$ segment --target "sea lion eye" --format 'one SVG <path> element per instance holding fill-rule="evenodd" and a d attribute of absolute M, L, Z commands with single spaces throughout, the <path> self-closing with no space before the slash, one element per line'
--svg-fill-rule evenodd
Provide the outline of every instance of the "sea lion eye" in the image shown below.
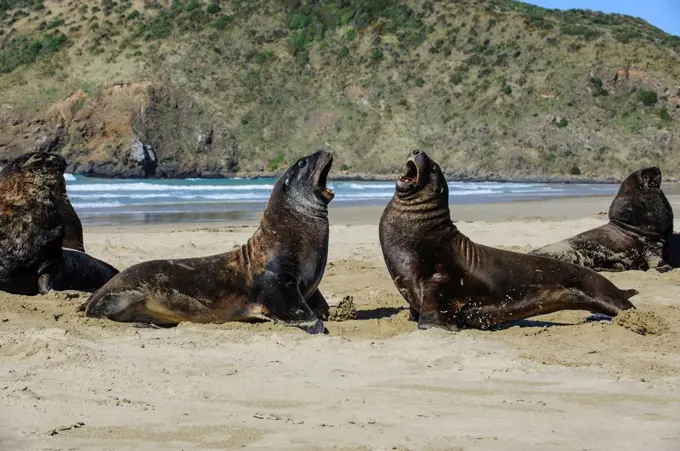
<path fill-rule="evenodd" d="M 306 160 L 301 160 L 300 163 L 300 168 L 302 168 L 306 167 L 307 163 Z"/>
<path fill-rule="evenodd" d="M 434 173 L 438 171 L 438 166 L 436 165 L 435 164 L 432 168 L 432 172 Z"/>

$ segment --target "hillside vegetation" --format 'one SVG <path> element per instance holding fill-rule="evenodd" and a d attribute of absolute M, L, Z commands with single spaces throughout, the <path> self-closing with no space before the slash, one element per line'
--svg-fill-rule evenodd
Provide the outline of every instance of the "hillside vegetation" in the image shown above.
<path fill-rule="evenodd" d="M 335 173 L 382 175 L 400 172 L 407 152 L 416 146 L 429 152 L 452 177 L 528 178 L 557 177 L 620 178 L 643 165 L 660 165 L 666 177 L 680 177 L 680 39 L 632 17 L 579 10 L 549 10 L 510 0 L 405 1 L 387 0 L 264 0 L 222 1 L 100 0 L 0 0 L 0 157 L 7 158 L 35 148 L 62 153 L 76 173 L 115 177 L 154 176 L 158 177 L 223 176 L 278 172 L 297 157 L 321 147 L 332 151 L 336 158 Z"/>

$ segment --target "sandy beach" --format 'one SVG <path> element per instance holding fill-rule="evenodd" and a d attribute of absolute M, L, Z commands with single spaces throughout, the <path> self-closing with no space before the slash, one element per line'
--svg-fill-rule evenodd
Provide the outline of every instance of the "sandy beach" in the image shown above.
<path fill-rule="evenodd" d="M 214 450 L 237 449 L 306 450 L 680 450 L 680 269 L 666 273 L 633 271 L 603 274 L 622 288 L 637 288 L 641 293 L 631 299 L 638 309 L 613 320 L 576 310 L 537 317 L 494 331 L 420 331 L 407 318 L 406 305 L 386 273 L 378 241 L 378 221 L 383 208 L 338 208 L 331 203 L 330 260 L 320 289 L 332 304 L 350 295 L 357 307 L 357 320 L 327 322 L 328 335 L 309 336 L 297 329 L 268 324 L 180 325 L 173 328 L 151 328 L 86 318 L 74 310 L 88 295 L 72 292 L 33 297 L 0 295 L 0 450 Z M 524 252 L 605 223 L 611 196 L 531 202 L 454 206 L 451 212 L 460 230 L 478 243 Z M 257 225 L 251 222 L 238 223 L 85 228 L 85 244 L 89 253 L 122 269 L 144 260 L 211 255 L 245 242 Z M 676 212 L 680 211 L 680 195 L 668 195 Z"/>

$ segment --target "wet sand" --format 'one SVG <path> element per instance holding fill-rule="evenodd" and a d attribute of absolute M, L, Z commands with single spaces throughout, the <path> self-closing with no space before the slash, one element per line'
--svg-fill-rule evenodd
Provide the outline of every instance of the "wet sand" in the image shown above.
<path fill-rule="evenodd" d="M 631 299 L 639 310 L 612 320 L 576 310 L 537 317 L 494 331 L 417 331 L 384 267 L 377 237 L 377 223 L 383 207 L 336 208 L 331 204 L 331 239 L 328 268 L 320 289 L 333 305 L 349 297 L 356 307 L 356 319 L 327 322 L 328 336 L 309 336 L 298 330 L 271 324 L 181 325 L 174 328 L 155 329 L 86 318 L 74 310 L 88 295 L 80 293 L 54 293 L 37 298 L 0 294 L 0 450 L 181 450 L 253 449 L 336 450 L 680 450 L 680 269 L 665 273 L 635 271 L 603 274 L 622 288 L 637 288 L 641 293 Z M 587 198 L 501 204 L 453 206 L 453 215 L 461 231 L 479 243 L 523 252 L 605 223 L 610 198 Z M 251 220 L 226 224 L 160 225 L 85 228 L 87 251 L 121 268 L 150 259 L 201 256 L 226 251 L 248 239 L 255 228 Z M 677 212 L 680 196 L 669 196 Z"/>

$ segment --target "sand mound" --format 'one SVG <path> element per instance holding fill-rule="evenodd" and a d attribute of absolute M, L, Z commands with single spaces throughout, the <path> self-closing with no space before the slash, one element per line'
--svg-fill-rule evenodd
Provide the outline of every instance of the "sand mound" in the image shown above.
<path fill-rule="evenodd" d="M 668 330 L 668 325 L 665 320 L 653 312 L 647 311 L 641 311 L 637 309 L 630 309 L 618 314 L 614 319 L 614 323 L 620 326 L 642 335 L 650 334 L 655 335 L 660 334 Z"/>
<path fill-rule="evenodd" d="M 344 321 L 353 320 L 357 319 L 357 310 L 356 306 L 354 302 L 353 296 L 345 296 L 338 304 L 337 306 L 331 306 L 329 310 L 329 321 Z"/>

